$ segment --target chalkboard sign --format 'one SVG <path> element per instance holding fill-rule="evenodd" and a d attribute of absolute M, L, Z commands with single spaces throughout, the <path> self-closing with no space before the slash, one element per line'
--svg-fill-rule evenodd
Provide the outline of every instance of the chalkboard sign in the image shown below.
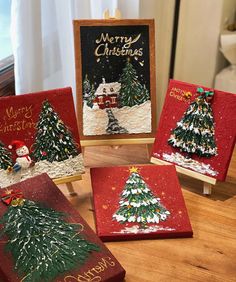
<path fill-rule="evenodd" d="M 154 35 L 154 20 L 113 20 L 74 20 L 74 29 L 77 91 L 77 110 L 81 140 L 122 139 L 128 139 L 149 138 L 154 136 L 156 126 L 155 75 L 155 58 Z"/>

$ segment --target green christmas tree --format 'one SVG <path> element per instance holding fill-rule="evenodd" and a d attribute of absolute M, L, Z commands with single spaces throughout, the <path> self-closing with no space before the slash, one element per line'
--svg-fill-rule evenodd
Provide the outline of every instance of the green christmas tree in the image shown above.
<path fill-rule="evenodd" d="M 87 74 L 86 73 L 83 83 L 83 101 L 86 101 L 87 107 L 88 105 L 91 109 L 93 106 L 93 101 L 95 97 L 95 91 L 94 84 L 91 84 Z"/>
<path fill-rule="evenodd" d="M 32 156 L 35 161 L 46 160 L 50 162 L 56 161 L 58 162 L 63 161 L 71 157 L 74 157 L 78 155 L 78 148 L 73 138 L 71 133 L 60 118 L 58 114 L 54 110 L 50 103 L 47 100 L 43 102 L 42 108 L 37 125 L 37 129 L 35 141 L 33 145 L 33 149 Z"/>
<path fill-rule="evenodd" d="M 91 88 L 89 95 L 87 99 L 87 104 L 91 109 L 93 106 L 93 102 L 95 98 L 95 92 L 94 83 L 93 85 L 92 83 Z"/>
<path fill-rule="evenodd" d="M 217 154 L 217 148 L 215 140 L 215 127 L 211 103 L 214 93 L 213 91 L 205 91 L 201 88 L 198 88 L 196 92 L 202 94 L 194 100 L 189 106 L 185 112 L 181 120 L 177 123 L 177 127 L 173 130 L 168 142 L 172 146 L 180 149 L 181 151 L 186 152 L 190 155 L 195 154 L 202 157 L 209 157 L 213 156 Z"/>
<path fill-rule="evenodd" d="M 126 183 L 123 191 L 121 195 L 121 200 L 119 201 L 120 207 L 113 215 L 113 219 L 117 220 L 117 221 L 122 223 L 131 222 L 138 222 L 141 228 L 146 228 L 147 223 L 158 223 L 161 221 L 165 221 L 170 214 L 170 212 L 160 203 L 160 199 L 155 196 L 142 178 L 138 172 L 138 168 L 132 167 L 130 170 L 130 175 Z"/>
<path fill-rule="evenodd" d="M 130 62 L 130 61 L 129 57 L 128 59 L 122 73 L 119 81 L 121 84 L 120 94 L 119 101 L 119 106 L 121 107 L 126 106 L 133 107 L 133 106 L 141 104 L 150 99 L 150 95 L 145 85 L 143 85 L 139 82 L 136 70 Z"/>
<path fill-rule="evenodd" d="M 88 78 L 88 76 L 86 73 L 83 83 L 83 100 L 87 100 L 89 96 L 91 90 L 91 86 L 90 81 Z"/>
<path fill-rule="evenodd" d="M 4 226 L 0 233 L 7 236 L 8 240 L 6 244 L 6 251 L 11 253 L 14 261 L 14 267 L 22 282 L 32 282 L 51 281 L 62 273 L 72 270 L 84 264 L 87 259 L 90 255 L 92 251 L 98 251 L 100 247 L 87 241 L 80 233 L 81 224 L 72 224 L 64 221 L 65 214 L 48 208 L 43 207 L 39 204 L 33 201 L 22 199 L 20 192 L 15 191 L 16 196 L 6 194 L 1 198 L 5 203 L 9 204 L 9 208 L 0 220 L 0 224 Z"/>
<path fill-rule="evenodd" d="M 0 140 L 0 169 L 4 169 L 5 171 L 8 167 L 12 167 L 13 166 L 13 162 L 11 153 L 10 152 Z"/>

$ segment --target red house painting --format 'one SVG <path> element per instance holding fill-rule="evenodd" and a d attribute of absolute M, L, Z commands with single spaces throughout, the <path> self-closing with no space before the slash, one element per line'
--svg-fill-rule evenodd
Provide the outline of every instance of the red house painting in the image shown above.
<path fill-rule="evenodd" d="M 117 107 L 117 100 L 121 86 L 122 85 L 118 82 L 105 83 L 105 78 L 103 78 L 102 81 L 101 85 L 100 83 L 99 85 L 94 95 L 95 95 L 95 97 L 94 102 L 93 100 L 94 105 L 99 105 L 97 106 L 101 109 L 109 108 L 113 108 Z"/>

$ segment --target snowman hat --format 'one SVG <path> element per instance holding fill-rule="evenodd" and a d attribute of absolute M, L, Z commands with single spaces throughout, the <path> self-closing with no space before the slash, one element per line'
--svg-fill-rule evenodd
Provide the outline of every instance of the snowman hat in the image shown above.
<path fill-rule="evenodd" d="M 16 150 L 26 145 L 25 144 L 23 141 L 19 140 L 13 140 L 9 146 L 8 147 L 9 149 L 13 149 Z"/>

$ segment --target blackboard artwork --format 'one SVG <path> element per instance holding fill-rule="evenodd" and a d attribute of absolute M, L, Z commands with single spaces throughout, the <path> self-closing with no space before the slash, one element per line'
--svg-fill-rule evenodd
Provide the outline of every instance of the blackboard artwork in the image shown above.
<path fill-rule="evenodd" d="M 81 109 L 82 117 L 82 125 L 81 132 L 83 136 L 104 136 L 111 135 L 116 136 L 121 134 L 126 136 L 132 134 L 150 134 L 153 130 L 152 126 L 154 97 L 150 75 L 151 51 L 149 44 L 150 40 L 150 35 L 149 24 L 145 23 L 130 25 L 119 19 L 118 23 L 115 19 L 116 25 L 86 25 L 86 21 L 77 21 L 84 24 L 79 25 L 80 45 L 80 60 L 81 64 L 79 82 L 81 86 L 80 96 L 78 108 Z M 76 24 L 75 26 L 75 36 L 76 34 Z"/>

